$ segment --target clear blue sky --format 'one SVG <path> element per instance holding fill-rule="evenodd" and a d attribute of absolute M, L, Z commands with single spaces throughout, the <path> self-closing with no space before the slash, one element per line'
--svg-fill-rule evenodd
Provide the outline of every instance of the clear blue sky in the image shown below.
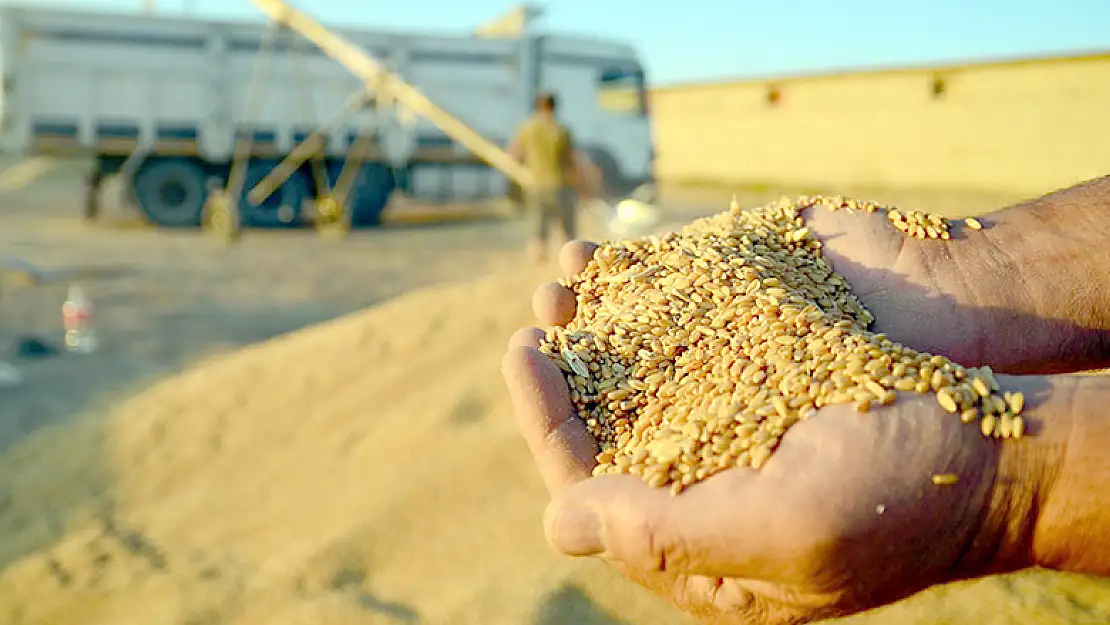
<path fill-rule="evenodd" d="M 642 52 L 652 83 L 660 84 L 880 66 L 894 66 L 1110 49 L 1110 0 L 780 0 L 548 0 L 543 30 L 583 33 L 621 39 L 636 45 Z M 500 14 L 515 3 L 507 0 L 294 0 L 294 4 L 328 23 L 385 28 L 464 31 Z M 246 18 L 259 15 L 248 0 L 156 0 L 160 12 L 181 12 L 187 7 L 200 16 Z M 23 4 L 64 4 L 72 6 L 137 9 L 143 0 L 9 0 Z"/>

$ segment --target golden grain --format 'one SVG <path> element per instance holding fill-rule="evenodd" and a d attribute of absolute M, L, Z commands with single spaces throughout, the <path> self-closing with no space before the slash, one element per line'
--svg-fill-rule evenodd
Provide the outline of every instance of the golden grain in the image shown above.
<path fill-rule="evenodd" d="M 595 474 L 635 474 L 654 487 L 669 486 L 673 494 L 731 467 L 764 468 L 788 429 L 820 408 L 848 404 L 861 413 L 897 402 L 897 391 L 934 395 L 939 406 L 968 425 L 977 422 L 983 436 L 1021 437 L 1026 427 L 1018 415 L 1025 399 L 1018 393 L 1001 395 L 989 367 L 970 371 L 942 356 L 921 353 L 868 330 L 874 319 L 843 278 L 831 270 L 801 213 L 816 206 L 835 211 L 885 212 L 892 227 L 918 238 L 947 239 L 949 222 L 941 216 L 895 209 L 839 197 L 801 197 L 743 211 L 734 203 L 729 211 L 688 224 L 681 231 L 632 241 L 602 242 L 582 273 L 559 282 L 576 294 L 577 312 L 569 325 L 546 330 L 540 349 L 554 360 L 567 379 L 576 412 L 600 446 Z"/>
<path fill-rule="evenodd" d="M 1003 438 L 1011 438 L 1013 431 L 1013 416 L 1004 414 L 999 419 L 999 423 L 998 427 L 999 431 L 999 436 Z"/>
<path fill-rule="evenodd" d="M 936 398 L 938 403 L 946 412 L 954 414 L 959 411 L 959 407 L 951 392 L 948 388 L 942 388 L 936 392 Z"/>
<path fill-rule="evenodd" d="M 960 477 L 956 474 L 947 473 L 949 474 L 936 474 L 932 475 L 931 480 L 934 485 L 953 485 L 957 483 Z"/>
<path fill-rule="evenodd" d="M 992 436 L 996 426 L 996 417 L 992 414 L 987 413 L 983 416 L 980 422 L 981 431 L 984 436 Z"/>

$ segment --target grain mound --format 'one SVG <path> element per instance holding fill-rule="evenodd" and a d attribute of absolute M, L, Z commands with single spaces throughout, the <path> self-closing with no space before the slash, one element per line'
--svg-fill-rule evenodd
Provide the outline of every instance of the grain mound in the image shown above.
<path fill-rule="evenodd" d="M 111 412 L 41 435 L 0 457 L 0 623 L 16 625 L 437 625 L 614 625 L 618 623 L 685 624 L 689 621 L 599 564 L 560 557 L 543 540 L 541 518 L 547 495 L 512 419 L 499 366 L 509 335 L 532 321 L 528 293 L 549 275 L 521 270 L 466 284 L 446 285 L 409 294 L 377 308 L 236 352 L 153 386 Z"/>
<path fill-rule="evenodd" d="M 762 468 L 788 428 L 825 406 L 852 403 L 859 412 L 894 402 L 898 391 L 934 395 L 940 407 L 967 423 L 977 423 L 984 436 L 1020 438 L 1024 432 L 1022 393 L 1003 393 L 989 368 L 968 369 L 941 356 L 921 353 L 867 330 L 875 318 L 820 255 L 822 246 L 806 226 L 801 211 L 819 206 L 833 210 L 885 211 L 894 227 L 912 237 L 948 239 L 948 222 L 943 217 L 893 209 L 842 198 L 804 197 L 747 210 L 736 207 L 719 215 L 695 221 L 676 234 L 602 244 L 581 273 L 563 282 L 577 295 L 576 317 L 564 328 L 549 328 L 541 347 L 563 369 L 577 413 L 601 445 L 594 474 L 636 474 L 652 487 L 670 486 L 673 493 L 731 467 Z M 934 484 L 950 483 L 952 476 L 935 476 Z"/>

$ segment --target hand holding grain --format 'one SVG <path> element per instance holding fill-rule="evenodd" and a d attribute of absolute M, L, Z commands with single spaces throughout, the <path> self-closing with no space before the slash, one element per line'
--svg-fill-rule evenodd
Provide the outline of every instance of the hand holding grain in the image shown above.
<path fill-rule="evenodd" d="M 846 406 L 828 407 L 813 419 L 795 425 L 761 471 L 734 467 L 674 497 L 665 489 L 652 488 L 635 475 L 591 476 L 596 448 L 582 421 L 574 416 L 562 376 L 547 357 L 528 344 L 530 337 L 522 332 L 505 360 L 505 372 L 520 424 L 552 497 L 545 519 L 547 539 L 558 551 L 571 556 L 602 556 L 630 578 L 707 623 L 777 624 L 802 622 L 860 611 L 901 598 L 925 587 L 960 577 L 958 563 L 972 537 L 987 530 L 980 525 L 979 509 L 989 500 L 996 459 L 992 442 L 947 416 L 931 400 L 914 397 L 863 415 Z M 956 483 L 939 486 L 930 481 L 932 475 L 958 475 Z"/>
<path fill-rule="evenodd" d="M 939 581 L 1036 564 L 1090 570 L 1068 545 L 1072 531 L 1032 534 L 1039 518 L 1049 519 L 1040 526 L 1067 528 L 1068 513 L 1036 513 L 1051 478 L 1059 475 L 1070 427 L 1068 418 L 1053 419 L 1047 435 L 1007 447 L 977 436 L 975 430 L 1007 437 L 1023 406 L 1022 396 L 1034 397 L 1036 379 L 996 381 L 956 365 L 909 352 L 903 368 L 912 373 L 936 363 L 955 388 L 936 393 L 936 402 L 901 393 L 896 369 L 854 391 L 883 397 L 869 413 L 866 399 L 853 410 L 833 395 L 822 395 L 815 418 L 789 416 L 784 402 L 759 426 L 763 436 L 771 438 L 765 451 L 757 436 L 731 452 L 719 446 L 715 420 L 707 421 L 714 448 L 701 447 L 701 464 L 673 467 L 668 477 L 651 463 L 637 465 L 636 433 L 621 425 L 623 406 L 611 395 L 608 409 L 592 417 L 590 385 L 604 385 L 605 356 L 581 344 L 592 371 L 584 389 L 571 369 L 583 368 L 561 334 L 529 329 L 516 334 L 504 368 L 520 425 L 554 498 L 547 515 L 548 538 L 568 555 L 601 555 L 636 580 L 709 622 L 802 622 L 877 606 Z M 949 224 L 865 211 L 839 220 L 810 215 L 804 228 L 783 232 L 790 246 L 808 239 L 810 228 L 822 235 L 825 255 L 840 274 L 867 284 L 869 268 L 896 266 L 906 244 L 889 238 L 890 225 L 874 219 L 879 216 L 918 238 L 950 239 Z M 539 288 L 533 303 L 544 324 L 563 325 L 575 316 L 575 296 L 555 283 Z M 595 249 L 588 243 L 565 247 L 562 260 L 567 273 L 579 274 Z M 871 315 L 831 289 L 822 298 L 822 304 L 866 322 Z M 890 333 L 893 317 L 883 311 L 883 298 L 860 298 Z M 1050 404 L 1073 406 L 1074 388 L 1049 392 Z M 581 292 L 592 305 L 623 307 L 621 297 L 637 297 L 634 290 L 607 304 Z M 656 487 L 682 477 L 673 492 L 688 491 L 676 499 Z M 1000 386 L 1019 392 L 993 397 L 991 389 Z M 1105 550 L 1097 551 L 1095 571 L 1105 564 Z M 1017 361 L 1041 362 L 1027 350 Z M 1106 524 L 1099 520 L 1085 531 L 1099 533 Z M 1075 501 L 1099 512 L 1098 501 Z M 702 301 L 690 290 L 685 305 Z M 676 287 L 666 280 L 657 287 L 669 292 Z M 959 421 L 942 414 L 962 410 Z M 869 350 L 887 342 L 875 336 Z M 666 430 L 645 434 L 658 441 Z M 981 417 L 978 429 L 963 425 Z M 1044 379 L 1046 387 L 1069 385 Z M 1081 479 L 1076 492 L 1090 491 Z M 763 358 L 759 349 L 746 357 Z M 862 344 L 851 338 L 843 347 Z"/>
<path fill-rule="evenodd" d="M 862 611 L 901 599 L 932 584 L 1035 566 L 1080 573 L 1110 576 L 1110 509 L 1101 495 L 1110 484 L 1110 414 L 1104 409 L 1110 399 L 1110 380 L 1074 376 L 1002 377 L 1001 382 L 1034 398 L 1028 411 L 1038 435 L 999 444 L 950 418 L 928 397 L 901 396 L 894 404 L 861 414 L 844 405 L 823 408 L 815 418 L 794 425 L 763 469 L 731 468 L 675 497 L 633 475 L 592 476 L 597 445 L 573 410 L 562 372 L 536 348 L 541 332 L 529 327 L 515 334 L 502 366 L 519 425 L 552 498 L 545 515 L 545 533 L 553 548 L 569 556 L 599 556 L 631 579 L 707 624 L 773 625 L 803 623 Z"/>
<path fill-rule="evenodd" d="M 598 448 L 585 423 L 575 415 L 564 377 L 551 359 L 536 350 L 543 332 L 529 328 L 514 335 L 504 370 L 520 425 L 553 498 L 546 517 L 547 537 L 557 549 L 570 555 L 601 555 L 631 578 L 709 623 L 790 623 L 854 612 L 895 600 L 932 584 L 960 577 L 962 557 L 970 568 L 981 564 L 963 549 L 974 536 L 996 537 L 998 529 L 981 523 L 979 511 L 990 499 L 997 463 L 997 445 L 941 410 L 933 399 L 907 396 L 890 406 L 861 415 L 847 405 L 824 408 L 815 418 L 795 424 L 760 472 L 742 468 L 728 470 L 676 497 L 629 474 L 590 478 Z M 567 321 L 556 286 L 546 285 L 535 296 L 536 313 L 545 324 Z M 586 244 L 570 244 L 561 258 L 567 273 L 577 273 L 593 250 Z M 955 483 L 935 484 L 932 476 L 959 476 Z"/>

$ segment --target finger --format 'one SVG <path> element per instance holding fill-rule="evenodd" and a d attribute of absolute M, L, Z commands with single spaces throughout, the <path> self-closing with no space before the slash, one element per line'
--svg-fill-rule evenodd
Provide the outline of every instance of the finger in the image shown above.
<path fill-rule="evenodd" d="M 568 490 L 552 500 L 548 506 L 544 516 L 545 533 L 553 547 L 567 555 L 576 556 L 602 556 L 633 568 L 653 571 L 664 569 L 667 563 L 660 560 L 663 553 L 656 550 L 675 539 L 659 534 L 668 530 L 667 524 L 663 522 L 671 495 L 664 489 L 648 487 L 638 476 L 627 475 L 597 477 Z"/>
<path fill-rule="evenodd" d="M 575 315 L 577 301 L 572 291 L 555 282 L 549 282 L 541 285 L 533 294 L 532 301 L 533 312 L 542 325 L 554 325 L 563 326 L 570 322 Z"/>
<path fill-rule="evenodd" d="M 722 577 L 766 579 L 787 578 L 780 567 L 812 546 L 802 537 L 815 535 L 806 526 L 805 506 L 796 501 L 782 479 L 769 479 L 749 469 L 732 469 L 691 487 L 675 498 L 666 488 L 651 488 L 635 475 L 609 475 L 592 478 L 572 486 L 555 496 L 545 512 L 545 534 L 553 548 L 570 556 L 598 556 L 635 570 Z M 774 457 L 762 471 L 774 464 Z"/>
<path fill-rule="evenodd" d="M 541 341 L 545 335 L 544 331 L 539 328 L 533 327 L 524 327 L 516 331 L 509 339 L 509 348 L 510 350 L 516 347 L 527 347 L 538 348 Z"/>
<path fill-rule="evenodd" d="M 890 267 L 898 257 L 904 244 L 910 240 L 896 231 L 884 212 L 869 213 L 862 211 L 851 213 L 841 210 L 836 212 L 821 207 L 806 209 L 804 222 L 816 238 L 821 241 L 826 259 L 840 273 L 851 272 L 859 262 L 866 260 L 866 266 Z"/>
<path fill-rule="evenodd" d="M 592 258 L 594 253 L 599 245 L 591 241 L 576 240 L 567 243 L 560 248 L 559 258 L 560 266 L 565 276 L 577 274 L 584 270 L 587 264 Z"/>
<path fill-rule="evenodd" d="M 588 477 L 595 465 L 596 443 L 586 429 L 585 424 L 574 413 L 565 379 L 551 359 L 532 347 L 518 346 L 510 349 L 503 359 L 502 372 L 509 390 L 519 427 L 548 489 L 554 495 L 567 487 Z"/>

